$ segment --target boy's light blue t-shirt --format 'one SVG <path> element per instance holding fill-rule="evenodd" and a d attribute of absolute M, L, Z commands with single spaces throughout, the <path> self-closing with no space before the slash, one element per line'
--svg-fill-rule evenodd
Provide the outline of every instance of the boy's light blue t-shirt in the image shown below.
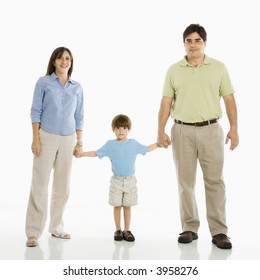
<path fill-rule="evenodd" d="M 133 139 L 126 139 L 123 143 L 116 140 L 110 140 L 106 142 L 106 144 L 96 151 L 98 158 L 109 157 L 112 165 L 112 171 L 114 175 L 121 176 L 130 176 L 134 175 L 135 171 L 135 160 L 137 155 L 140 154 L 145 155 L 147 151 L 147 146 L 139 143 Z"/>

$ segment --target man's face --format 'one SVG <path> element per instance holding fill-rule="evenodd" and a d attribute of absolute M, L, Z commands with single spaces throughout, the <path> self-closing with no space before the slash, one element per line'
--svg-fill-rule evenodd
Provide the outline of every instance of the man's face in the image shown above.
<path fill-rule="evenodd" d="M 195 32 L 190 34 L 185 38 L 185 40 L 184 45 L 187 56 L 190 59 L 195 59 L 204 56 L 204 50 L 206 46 L 206 42 L 204 42 L 197 32 Z"/>

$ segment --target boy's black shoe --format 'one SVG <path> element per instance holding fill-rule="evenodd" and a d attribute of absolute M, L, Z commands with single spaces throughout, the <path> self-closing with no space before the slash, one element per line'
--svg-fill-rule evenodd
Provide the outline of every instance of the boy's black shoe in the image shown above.
<path fill-rule="evenodd" d="M 131 232 L 132 231 L 123 231 L 123 239 L 129 242 L 131 242 L 135 241 L 135 237 L 134 236 Z"/>
<path fill-rule="evenodd" d="M 115 241 L 119 241 L 123 240 L 123 232 L 121 230 L 117 230 L 114 234 L 114 239 Z"/>

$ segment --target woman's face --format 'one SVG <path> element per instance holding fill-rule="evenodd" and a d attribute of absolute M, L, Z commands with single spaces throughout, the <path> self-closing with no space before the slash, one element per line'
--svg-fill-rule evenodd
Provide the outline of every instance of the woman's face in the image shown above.
<path fill-rule="evenodd" d="M 55 70 L 55 74 L 58 75 L 67 75 L 69 70 L 71 66 L 71 58 L 68 52 L 66 51 L 65 50 L 60 58 L 56 58 L 54 64 Z"/>

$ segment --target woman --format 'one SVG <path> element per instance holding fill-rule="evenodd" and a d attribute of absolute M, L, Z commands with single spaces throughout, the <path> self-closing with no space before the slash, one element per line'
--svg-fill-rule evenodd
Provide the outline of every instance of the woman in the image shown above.
<path fill-rule="evenodd" d="M 63 214 L 69 194 L 69 188 L 71 168 L 73 155 L 77 158 L 82 150 L 82 136 L 84 109 L 83 102 L 83 91 L 81 85 L 70 78 L 73 70 L 73 57 L 71 52 L 68 48 L 60 47 L 53 51 L 49 61 L 46 76 L 40 78 L 36 84 L 31 109 L 31 119 L 32 123 L 33 139 L 31 148 L 34 155 L 32 178 L 32 182 L 27 212 L 26 219 L 26 231 L 27 238 L 26 246 L 31 247 L 38 246 L 38 240 L 44 229 L 47 217 L 48 199 L 48 186 L 51 172 L 53 168 L 53 179 L 52 192 L 50 206 L 50 218 L 49 231 L 51 235 L 60 238 L 69 239 L 70 235 L 64 231 L 63 220 Z"/>

